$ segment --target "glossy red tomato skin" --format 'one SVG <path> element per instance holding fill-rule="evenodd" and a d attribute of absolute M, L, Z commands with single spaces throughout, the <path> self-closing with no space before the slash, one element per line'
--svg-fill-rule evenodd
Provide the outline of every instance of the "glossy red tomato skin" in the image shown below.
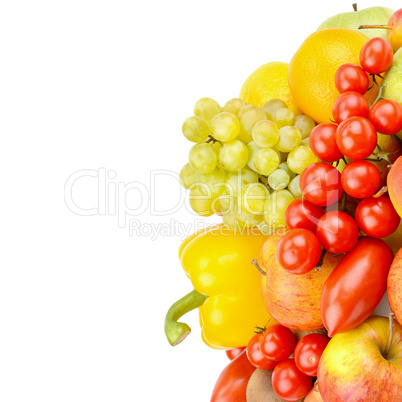
<path fill-rule="evenodd" d="M 349 91 L 353 91 L 359 93 L 363 95 L 367 92 L 369 85 L 369 79 L 366 72 L 359 66 L 351 64 L 345 64 L 339 67 L 335 75 L 335 84 L 340 94 Z"/>
<path fill-rule="evenodd" d="M 321 246 L 316 235 L 307 229 L 292 229 L 278 242 L 277 255 L 278 260 L 282 267 L 288 272 L 292 274 L 304 274 L 315 268 L 320 259 L 321 253 Z"/>
<path fill-rule="evenodd" d="M 317 376 L 318 366 L 321 356 L 330 339 L 323 335 L 314 333 L 306 335 L 300 339 L 295 348 L 294 355 L 295 362 L 298 369 L 303 373 L 309 376 L 313 377 Z"/>
<path fill-rule="evenodd" d="M 325 327 L 328 331 L 328 336 L 332 337 L 336 334 L 346 332 L 363 322 L 376 308 L 386 290 L 387 277 L 394 255 L 392 250 L 384 241 L 367 236 L 360 239 L 352 250 L 348 252 L 326 280 L 321 295 L 321 316 Z"/>
<path fill-rule="evenodd" d="M 223 402 L 246 401 L 246 393 L 249 380 L 256 368 L 250 363 L 244 350 L 239 356 L 229 363 L 221 373 L 214 387 L 211 398 L 211 402 Z"/>
<path fill-rule="evenodd" d="M 317 237 L 324 249 L 335 254 L 341 254 L 350 251 L 357 243 L 359 235 L 359 230 L 358 226 L 352 217 L 345 213 L 340 211 L 331 211 L 322 216 L 318 222 L 316 232 Z"/>
<path fill-rule="evenodd" d="M 357 161 L 353 161 L 347 164 L 343 170 L 341 176 L 341 183 L 344 190 L 348 195 L 357 198 L 366 198 L 371 196 L 377 192 L 381 183 L 381 173 L 375 165 L 365 160 L 361 160 Z"/>
<path fill-rule="evenodd" d="M 345 120 L 338 126 L 335 137 L 337 145 L 341 153 L 351 159 L 356 160 L 365 159 L 373 153 L 377 144 L 377 131 L 371 122 L 367 119 L 358 116 L 354 116 Z"/>
<path fill-rule="evenodd" d="M 374 126 L 377 131 L 382 134 L 388 135 L 392 135 L 397 133 L 402 130 L 402 106 L 397 102 L 393 100 L 382 99 L 373 105 L 369 113 L 369 120 Z"/>
<path fill-rule="evenodd" d="M 350 117 L 357 116 L 368 118 L 369 112 L 369 106 L 367 100 L 360 94 L 356 92 L 349 91 L 341 94 L 336 100 L 333 105 L 333 109 L 332 109 L 334 120 L 339 124 L 343 121 Z"/>
<path fill-rule="evenodd" d="M 245 351 L 246 347 L 238 347 L 240 348 L 235 348 L 226 350 L 226 354 L 229 359 L 229 360 L 233 360 L 238 356 L 244 351 Z"/>
<path fill-rule="evenodd" d="M 315 205 L 307 200 L 300 199 L 296 199 L 290 203 L 286 210 L 285 215 L 285 222 L 288 228 L 291 229 L 300 228 L 309 230 L 315 232 L 318 220 L 324 214 L 324 210 L 319 206 Z"/>
<path fill-rule="evenodd" d="M 257 368 L 264 370 L 272 370 L 278 363 L 277 361 L 273 361 L 268 359 L 262 352 L 260 348 L 259 341 L 261 337 L 261 334 L 255 334 L 250 340 L 246 348 L 246 353 L 249 360 L 252 365 Z"/>
<path fill-rule="evenodd" d="M 300 179 L 300 187 L 302 191 L 303 197 L 315 205 L 322 206 L 326 206 L 331 205 L 338 201 L 342 197 L 343 191 L 341 184 L 341 177 L 339 171 L 331 165 L 322 162 L 318 162 L 308 166 L 302 173 Z"/>
<path fill-rule="evenodd" d="M 383 38 L 379 37 L 375 37 L 367 41 L 363 46 L 360 53 L 360 63 L 363 69 L 367 72 L 371 74 L 381 74 L 386 71 L 391 67 L 393 60 L 393 51 L 391 46 L 389 42 Z"/>
<path fill-rule="evenodd" d="M 288 359 L 280 362 L 275 368 L 272 374 L 272 386 L 277 395 L 281 398 L 288 401 L 297 401 L 304 398 L 310 390 L 312 386 L 312 377 L 303 374 L 296 366 L 294 359 Z"/>
<path fill-rule="evenodd" d="M 290 329 L 279 324 L 275 324 L 268 327 L 264 332 L 261 337 L 259 341 L 260 348 L 263 354 L 269 359 L 275 361 L 281 361 L 287 359 L 294 352 L 295 344 L 295 337 L 293 333 Z"/>
<path fill-rule="evenodd" d="M 357 224 L 362 231 L 369 236 L 377 238 L 381 238 L 386 237 L 395 232 L 398 227 L 400 222 L 400 218 L 393 205 L 389 197 L 385 195 L 383 195 L 377 198 L 371 197 L 363 199 L 356 208 L 355 217 Z"/>
<path fill-rule="evenodd" d="M 337 145 L 335 136 L 337 128 L 337 125 L 328 123 L 322 123 L 313 128 L 310 134 L 309 139 L 309 144 L 312 151 L 318 158 L 324 161 L 329 162 L 333 162 L 340 159 L 344 156 L 340 151 Z"/>

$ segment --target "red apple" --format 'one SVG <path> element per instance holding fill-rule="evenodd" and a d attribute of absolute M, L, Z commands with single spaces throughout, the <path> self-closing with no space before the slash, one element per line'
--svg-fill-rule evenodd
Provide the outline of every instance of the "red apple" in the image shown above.
<path fill-rule="evenodd" d="M 397 321 L 393 321 L 393 330 L 390 334 L 388 317 L 371 316 L 358 326 L 347 332 L 335 335 L 328 344 L 320 360 L 318 371 L 318 385 L 323 401 L 340 402 L 346 401 L 353 402 L 362 401 L 366 402 L 389 401 L 401 401 L 402 391 L 402 327 Z M 393 340 L 388 347 L 391 338 Z"/>
<path fill-rule="evenodd" d="M 391 309 L 395 315 L 396 320 L 402 325 L 402 247 L 396 254 L 390 269 L 387 280 L 387 291 L 389 304 Z"/>

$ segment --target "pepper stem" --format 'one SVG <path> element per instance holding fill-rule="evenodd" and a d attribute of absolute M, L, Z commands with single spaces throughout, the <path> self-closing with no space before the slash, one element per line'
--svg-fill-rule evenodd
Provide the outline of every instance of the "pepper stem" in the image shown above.
<path fill-rule="evenodd" d="M 182 342 L 191 332 L 191 328 L 186 324 L 178 321 L 183 315 L 203 305 L 208 296 L 202 294 L 194 290 L 174 303 L 169 309 L 165 318 L 165 334 L 169 342 L 173 346 L 175 346 Z"/>

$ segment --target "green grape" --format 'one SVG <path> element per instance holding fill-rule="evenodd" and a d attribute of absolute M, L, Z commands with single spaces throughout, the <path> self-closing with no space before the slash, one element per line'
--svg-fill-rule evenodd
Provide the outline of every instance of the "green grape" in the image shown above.
<path fill-rule="evenodd" d="M 309 139 L 309 137 L 306 137 L 308 138 L 303 139 L 300 144 L 300 145 L 310 148 Z"/>
<path fill-rule="evenodd" d="M 196 187 L 195 187 L 191 189 L 189 199 L 191 208 L 199 215 L 202 216 L 207 217 L 213 215 L 213 211 L 211 207 L 211 206 L 213 199 L 209 197 L 203 195 L 198 191 Z"/>
<path fill-rule="evenodd" d="M 246 185 L 250 183 L 258 183 L 258 174 L 248 169 L 242 169 L 232 173 L 229 173 L 227 177 L 226 184 L 227 191 L 235 196 L 237 196 Z"/>
<path fill-rule="evenodd" d="M 294 114 L 290 109 L 286 108 L 281 108 L 277 110 L 277 111 L 274 118 L 274 121 L 278 128 L 281 128 L 285 126 L 292 126 L 294 122 Z"/>
<path fill-rule="evenodd" d="M 208 122 L 212 121 L 211 120 L 214 116 L 222 111 L 222 109 L 218 103 L 214 100 L 206 97 L 207 98 L 202 98 L 197 101 L 194 107 L 194 115 L 202 118 Z"/>
<path fill-rule="evenodd" d="M 251 214 L 248 214 L 243 211 L 239 213 L 228 213 L 223 216 L 223 223 L 231 230 L 235 232 L 244 230 L 245 227 L 252 227 L 258 225 L 262 220 L 262 216 L 255 216 Z"/>
<path fill-rule="evenodd" d="M 226 112 L 222 112 L 214 116 L 210 122 L 211 135 L 217 140 L 225 142 L 235 139 L 239 135 L 240 129 L 240 123 L 238 119 L 234 114 Z"/>
<path fill-rule="evenodd" d="M 225 186 L 226 176 L 223 169 L 215 168 L 212 172 L 208 173 L 198 173 L 196 184 L 198 190 L 202 195 L 211 197 L 215 197 L 221 194 L 225 190 Z"/>
<path fill-rule="evenodd" d="M 280 190 L 272 193 L 268 198 L 266 202 L 264 208 L 265 212 L 264 221 L 272 227 L 279 225 L 284 225 L 285 223 L 284 217 L 286 210 L 288 206 L 295 198 L 289 191 L 285 190 Z"/>
<path fill-rule="evenodd" d="M 256 106 L 252 105 L 246 105 L 239 111 L 238 116 L 240 123 L 240 137 L 245 143 L 249 143 L 253 140 L 252 135 L 252 131 L 253 127 L 258 121 L 262 120 L 266 120 L 266 116 L 262 109 Z"/>
<path fill-rule="evenodd" d="M 246 106 L 246 102 L 243 100 L 238 98 L 234 98 L 230 100 L 224 105 L 223 110 L 225 112 L 231 113 L 237 116 L 240 110 L 245 106 Z"/>
<path fill-rule="evenodd" d="M 288 174 L 285 170 L 279 168 L 273 172 L 268 176 L 268 183 L 271 188 L 275 190 L 280 190 L 285 189 L 288 185 L 290 181 L 290 178 Z"/>
<path fill-rule="evenodd" d="M 342 159 L 340 159 L 340 160 L 333 163 L 332 166 L 335 166 L 337 170 L 338 170 L 341 174 L 343 170 L 346 166 L 346 163 L 345 162 L 342 157 Z"/>
<path fill-rule="evenodd" d="M 260 149 L 256 143 L 254 142 L 256 141 L 252 141 L 247 144 L 248 153 L 249 157 L 248 162 L 247 164 L 250 169 L 258 173 L 257 170 L 254 165 L 253 160 L 253 159 L 255 155 Z"/>
<path fill-rule="evenodd" d="M 269 236 L 273 234 L 274 232 L 274 231 L 269 224 L 268 226 L 267 224 L 264 220 L 257 225 L 257 227 L 263 235 Z"/>
<path fill-rule="evenodd" d="M 182 126 L 182 131 L 184 136 L 191 142 L 200 143 L 204 141 L 208 138 L 210 131 L 209 125 L 205 120 L 201 118 L 196 116 L 188 117 L 184 122 Z"/>
<path fill-rule="evenodd" d="M 291 180 L 288 186 L 288 189 L 292 194 L 295 198 L 301 198 L 302 196 L 302 192 L 300 186 L 300 175 L 298 175 L 293 179 Z"/>
<path fill-rule="evenodd" d="M 218 141 L 214 141 L 216 142 L 211 143 L 211 145 L 216 154 L 219 155 L 219 153 L 223 145 Z"/>
<path fill-rule="evenodd" d="M 201 143 L 195 145 L 190 149 L 189 154 L 189 162 L 192 167 L 196 170 L 201 173 L 207 173 L 212 172 L 215 168 L 217 164 L 217 160 L 218 158 L 211 144 L 207 143 Z"/>
<path fill-rule="evenodd" d="M 278 141 L 275 146 L 279 151 L 284 152 L 289 152 L 297 146 L 300 145 L 302 139 L 300 131 L 296 128 L 292 126 L 286 126 L 279 129 L 280 136 Z"/>
<path fill-rule="evenodd" d="M 303 146 L 298 146 L 291 151 L 288 156 L 287 163 L 290 170 L 297 174 L 301 174 L 306 167 L 310 165 L 319 161 L 319 160 L 313 153 L 309 147 Z"/>
<path fill-rule="evenodd" d="M 219 160 L 223 167 L 227 170 L 232 172 L 242 168 L 247 164 L 248 158 L 248 153 L 247 146 L 242 142 L 237 140 L 233 140 L 225 143 L 222 148 L 219 154 Z"/>
<path fill-rule="evenodd" d="M 277 111 L 282 108 L 287 108 L 287 107 L 286 103 L 279 99 L 272 99 L 268 101 L 263 105 L 262 110 L 266 113 L 267 119 L 273 121 Z"/>
<path fill-rule="evenodd" d="M 261 183 L 250 183 L 244 187 L 238 200 L 239 200 L 240 208 L 245 212 L 254 215 L 264 215 L 264 206 L 265 202 L 269 195 L 269 191 L 265 185 Z"/>
<path fill-rule="evenodd" d="M 279 139 L 279 130 L 275 123 L 271 121 L 267 120 L 259 120 L 254 126 L 252 130 L 252 137 L 256 144 L 260 147 L 273 147 Z"/>
<path fill-rule="evenodd" d="M 196 183 L 198 172 L 192 168 L 190 164 L 188 162 L 181 170 L 179 175 L 181 184 L 184 188 L 189 189 Z"/>
<path fill-rule="evenodd" d="M 235 197 L 226 190 L 224 190 L 224 192 L 218 197 L 222 210 L 223 213 L 233 212 L 237 204 L 237 198 Z"/>
<path fill-rule="evenodd" d="M 256 152 L 253 158 L 253 162 L 256 169 L 258 173 L 262 175 L 267 176 L 274 171 L 278 167 L 280 162 L 280 158 L 275 150 L 271 148 L 263 148 Z"/>
<path fill-rule="evenodd" d="M 312 130 L 315 126 L 315 123 L 313 119 L 306 115 L 299 115 L 295 118 L 294 127 L 296 127 L 301 132 L 302 138 L 303 139 L 307 138 L 310 134 Z"/>
<path fill-rule="evenodd" d="M 295 173 L 290 170 L 286 162 L 282 162 L 282 164 L 281 162 L 278 168 L 284 170 L 285 170 L 288 174 L 291 181 L 296 175 Z"/>

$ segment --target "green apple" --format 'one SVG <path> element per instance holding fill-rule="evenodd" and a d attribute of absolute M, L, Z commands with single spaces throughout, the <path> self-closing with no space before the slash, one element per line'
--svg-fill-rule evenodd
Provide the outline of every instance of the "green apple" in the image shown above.
<path fill-rule="evenodd" d="M 390 333 L 388 318 L 377 316 L 370 316 L 366 321 L 348 332 L 337 334 L 330 340 L 320 360 L 318 371 L 318 385 L 320 393 L 324 401 L 338 402 L 345 401 L 400 401 L 402 393 L 402 327 L 395 319 L 392 333 Z M 393 340 L 388 351 L 389 339 Z"/>
<path fill-rule="evenodd" d="M 329 28 L 341 27 L 358 30 L 360 25 L 387 25 L 394 11 L 394 10 L 384 7 L 370 7 L 362 10 L 342 13 L 329 18 L 322 23 L 317 30 Z M 361 32 L 370 38 L 377 37 L 382 37 L 387 40 L 387 29 L 362 29 Z"/>

